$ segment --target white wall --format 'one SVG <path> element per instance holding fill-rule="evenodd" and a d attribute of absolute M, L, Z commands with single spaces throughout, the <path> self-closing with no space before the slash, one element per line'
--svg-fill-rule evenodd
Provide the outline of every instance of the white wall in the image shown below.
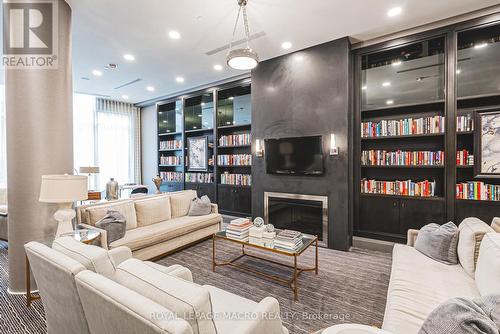
<path fill-rule="evenodd" d="M 156 176 L 158 172 L 157 159 L 157 137 L 156 114 L 156 105 L 152 105 L 141 109 L 141 140 L 142 162 L 142 183 L 148 186 L 150 195 L 157 190 L 151 179 Z"/>

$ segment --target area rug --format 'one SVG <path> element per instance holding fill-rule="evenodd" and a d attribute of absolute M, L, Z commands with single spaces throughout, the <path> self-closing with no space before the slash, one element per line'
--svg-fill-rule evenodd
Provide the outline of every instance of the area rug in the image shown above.
<path fill-rule="evenodd" d="M 212 272 L 212 241 L 208 240 L 161 259 L 156 262 L 165 265 L 179 264 L 191 269 L 195 283 L 212 285 L 258 302 L 267 296 L 275 297 L 279 302 L 284 324 L 292 334 L 310 333 L 335 324 L 346 323 L 357 323 L 381 327 L 384 312 L 391 267 L 391 254 L 358 249 L 352 249 L 349 253 L 322 248 L 319 249 L 319 272 L 317 276 L 312 272 L 305 272 L 300 275 L 298 302 L 293 301 L 292 291 L 288 287 L 259 276 L 231 267 L 216 267 L 216 273 Z M 238 262 L 274 275 L 291 275 L 291 270 L 250 258 L 243 258 Z M 218 240 L 216 246 L 218 262 L 230 259 L 238 255 L 241 248 L 236 244 L 223 240 Z M 314 262 L 314 254 L 312 249 L 299 257 L 299 264 L 310 267 Z M 275 260 L 284 261 L 286 257 L 256 250 L 250 251 L 247 247 L 247 252 L 269 257 Z"/>
<path fill-rule="evenodd" d="M 358 249 L 354 249 L 349 252 L 343 252 L 320 248 L 319 253 L 319 275 L 309 272 L 302 273 L 299 282 L 299 300 L 294 303 L 292 293 L 289 288 L 252 274 L 228 267 L 218 267 L 213 274 L 211 266 L 212 246 L 210 241 L 206 241 L 156 261 L 165 265 L 180 264 L 189 268 L 192 272 L 196 283 L 213 285 L 258 302 L 266 296 L 278 298 L 284 324 L 292 334 L 310 333 L 335 324 L 352 322 L 376 326 L 380 326 L 382 322 L 390 273 L 391 261 L 390 254 Z M 30 308 L 26 308 L 24 295 L 11 295 L 7 293 L 8 277 L 7 243 L 0 240 L 0 333 L 46 333 L 43 305 L 40 300 L 35 301 Z M 240 248 L 225 241 L 217 241 L 217 260 L 228 259 L 238 254 Z M 273 274 L 287 275 L 291 272 L 275 265 L 264 265 L 261 261 L 252 259 L 241 262 Z M 314 258 L 312 252 L 302 255 L 299 264 L 311 265 Z"/>

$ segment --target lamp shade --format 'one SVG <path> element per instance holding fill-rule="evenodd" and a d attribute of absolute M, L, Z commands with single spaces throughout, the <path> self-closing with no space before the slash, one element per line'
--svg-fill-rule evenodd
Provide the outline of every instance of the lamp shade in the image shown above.
<path fill-rule="evenodd" d="M 47 203 L 70 203 L 81 200 L 86 200 L 88 197 L 87 176 L 73 175 L 42 175 L 41 186 L 39 201 Z"/>
<path fill-rule="evenodd" d="M 100 171 L 99 167 L 95 166 L 83 166 L 79 168 L 79 173 L 90 174 L 96 174 L 100 172 Z"/>

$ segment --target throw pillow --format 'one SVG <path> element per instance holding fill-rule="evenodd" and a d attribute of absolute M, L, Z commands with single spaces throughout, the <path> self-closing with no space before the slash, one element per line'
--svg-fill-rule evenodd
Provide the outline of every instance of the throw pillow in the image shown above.
<path fill-rule="evenodd" d="M 196 216 L 207 215 L 211 213 L 211 202 L 208 196 L 205 195 L 200 198 L 195 198 L 192 200 L 188 214 L 188 216 Z"/>
<path fill-rule="evenodd" d="M 430 313 L 418 333 L 421 334 L 498 334 L 500 326 L 500 295 L 491 295 L 486 297 L 473 300 L 462 298 L 454 298 L 447 301 L 440 305 Z"/>
<path fill-rule="evenodd" d="M 126 230 L 126 219 L 120 212 L 113 210 L 108 210 L 106 214 L 103 218 L 96 222 L 95 226 L 102 229 L 106 230 L 107 234 L 107 241 L 108 245 L 114 241 L 123 238 L 125 234 Z"/>
<path fill-rule="evenodd" d="M 485 234 L 494 231 L 488 224 L 477 218 L 473 217 L 463 219 L 459 226 L 459 235 L 457 251 L 459 262 L 469 276 L 474 277 L 474 274 L 479 253 L 480 244 Z"/>
<path fill-rule="evenodd" d="M 448 222 L 448 223 L 441 225 L 434 223 L 426 225 L 420 229 L 415 244 L 415 249 L 427 256 L 437 261 L 447 264 L 457 264 L 458 262 L 457 254 L 458 232 L 457 226 L 452 222 Z"/>
<path fill-rule="evenodd" d="M 480 246 L 479 255 L 476 267 L 475 278 L 475 282 L 481 296 L 500 293 L 500 233 L 492 232 L 484 236 Z"/>

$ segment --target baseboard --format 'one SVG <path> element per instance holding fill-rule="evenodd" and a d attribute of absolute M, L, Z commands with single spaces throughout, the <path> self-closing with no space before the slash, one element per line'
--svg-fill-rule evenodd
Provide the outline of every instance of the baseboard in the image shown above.
<path fill-rule="evenodd" d="M 353 247 L 378 251 L 384 252 L 391 253 L 395 243 L 393 242 L 379 240 L 361 237 L 354 236 L 353 239 Z"/>

